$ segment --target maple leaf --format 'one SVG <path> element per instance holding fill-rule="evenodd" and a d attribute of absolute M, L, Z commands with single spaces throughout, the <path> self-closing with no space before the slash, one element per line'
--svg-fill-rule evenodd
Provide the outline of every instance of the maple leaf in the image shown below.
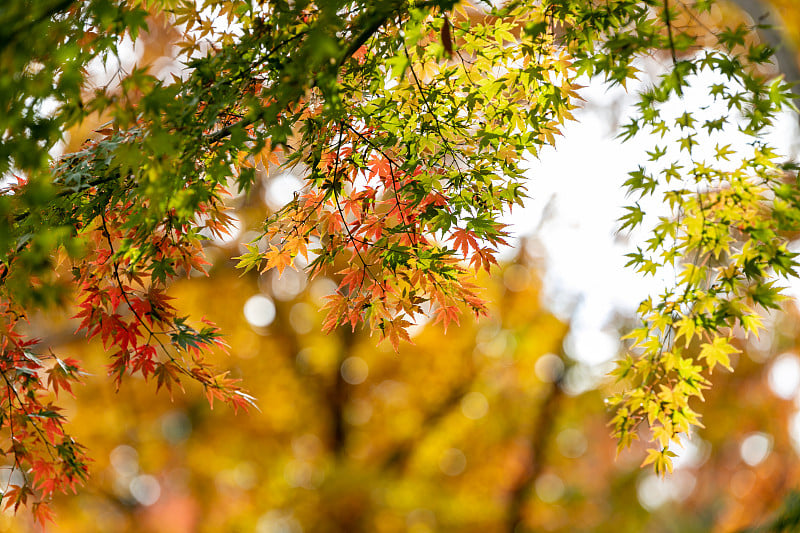
<path fill-rule="evenodd" d="M 15 512 L 19 507 L 27 502 L 28 497 L 33 495 L 33 492 L 28 485 L 22 485 L 10 484 L 2 495 L 2 499 L 7 500 L 3 508 L 7 510 L 12 508 Z"/>
<path fill-rule="evenodd" d="M 435 318 L 432 325 L 442 322 L 445 333 L 450 323 L 454 322 L 458 325 L 460 325 L 459 319 L 460 311 L 456 305 L 440 305 L 434 311 Z"/>
<path fill-rule="evenodd" d="M 484 248 L 477 249 L 470 260 L 470 265 L 472 265 L 476 271 L 480 270 L 482 267 L 486 272 L 490 272 L 491 264 L 498 264 L 495 255 L 496 251 L 488 247 L 482 247 Z"/>
<path fill-rule="evenodd" d="M 366 274 L 366 270 L 358 266 L 351 266 L 337 273 L 344 275 L 338 287 L 339 291 L 344 291 L 344 289 L 348 288 L 347 292 L 350 294 L 357 292 L 363 285 Z"/>
<path fill-rule="evenodd" d="M 375 176 L 384 177 L 391 177 L 391 161 L 379 153 L 373 153 L 369 161 L 369 177 L 371 178 Z"/>
<path fill-rule="evenodd" d="M 463 256 L 468 258 L 470 248 L 477 251 L 480 248 L 477 242 L 475 233 L 469 230 L 458 228 L 452 232 L 452 238 L 454 242 L 454 247 L 456 250 L 460 249 Z"/>
<path fill-rule="evenodd" d="M 731 345 L 727 338 L 723 337 L 715 337 L 711 343 L 702 343 L 699 358 L 706 360 L 710 373 L 713 372 L 714 367 L 719 364 L 727 369 L 733 371 L 730 362 L 730 355 L 735 354 L 741 351 Z"/>
<path fill-rule="evenodd" d="M 59 438 L 63 438 L 64 432 L 61 424 L 64 418 L 63 416 L 58 413 L 60 409 L 51 405 L 50 404 L 49 409 L 41 411 L 34 416 L 43 417 L 44 419 L 41 425 L 44 430 L 47 440 L 51 443 L 55 443 Z"/>
<path fill-rule="evenodd" d="M 48 502 L 38 501 L 32 505 L 31 510 L 35 521 L 44 526 L 48 523 L 55 523 L 55 516 Z"/>
<path fill-rule="evenodd" d="M 269 251 L 264 256 L 266 260 L 266 264 L 262 271 L 265 272 L 273 268 L 278 270 L 280 276 L 285 269 L 285 268 L 294 264 L 289 250 L 272 245 L 271 245 Z"/>
<path fill-rule="evenodd" d="M 409 321 L 400 318 L 396 318 L 391 320 L 385 319 L 381 324 L 380 330 L 381 334 L 381 341 L 388 339 L 393 347 L 395 352 L 399 352 L 399 346 L 401 339 L 413 344 L 409 334 L 407 328 L 412 325 Z"/>
<path fill-rule="evenodd" d="M 673 471 L 673 463 L 671 458 L 678 455 L 668 449 L 648 449 L 648 455 L 642 463 L 641 468 L 649 464 L 653 464 L 656 474 L 663 477 L 667 472 L 672 473 Z"/>
<path fill-rule="evenodd" d="M 254 163 L 261 165 L 268 174 L 271 165 L 278 166 L 280 165 L 280 161 L 278 157 L 277 150 L 273 150 L 268 142 L 263 150 L 253 156 Z"/>
<path fill-rule="evenodd" d="M 283 246 L 285 250 L 287 250 L 292 258 L 296 257 L 298 254 L 302 255 L 305 260 L 308 261 L 307 241 L 303 238 L 298 236 L 294 236 L 287 239 Z"/>
<path fill-rule="evenodd" d="M 132 370 L 141 372 L 143 377 L 146 379 L 154 372 L 157 366 L 156 355 L 156 351 L 154 347 L 148 344 L 144 344 L 136 348 L 134 356 L 132 358 Z"/>
<path fill-rule="evenodd" d="M 48 387 L 52 388 L 57 397 L 60 389 L 64 389 L 74 397 L 71 387 L 71 381 L 77 381 L 82 372 L 75 359 L 69 358 L 62 360 L 54 356 L 56 363 L 44 373 L 48 375 L 47 383 Z"/>
<path fill-rule="evenodd" d="M 48 496 L 54 492 L 56 488 L 56 478 L 54 465 L 49 461 L 39 459 L 31 462 L 31 473 L 33 477 L 34 486 L 35 486 L 42 491 L 43 495 Z"/>
<path fill-rule="evenodd" d="M 170 399 L 173 399 L 173 384 L 177 384 L 183 392 L 183 388 L 179 377 L 180 369 L 173 363 L 168 361 L 164 363 L 157 363 L 153 372 L 157 381 L 157 392 L 163 386 L 168 392 Z"/>
<path fill-rule="evenodd" d="M 323 322 L 322 327 L 323 332 L 329 333 L 335 329 L 341 322 L 341 317 L 348 315 L 348 300 L 342 295 L 337 293 L 332 295 L 326 296 L 326 302 L 321 310 L 327 310 L 327 313 Z"/>

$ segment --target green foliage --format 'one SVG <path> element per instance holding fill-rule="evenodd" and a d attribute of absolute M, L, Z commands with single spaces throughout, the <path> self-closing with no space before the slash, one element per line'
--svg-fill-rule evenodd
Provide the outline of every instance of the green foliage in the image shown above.
<path fill-rule="evenodd" d="M 629 336 L 637 362 L 625 364 L 617 374 L 633 385 L 631 389 L 612 398 L 618 410 L 614 423 L 615 433 L 624 443 L 646 417 L 654 440 L 662 449 L 649 459 L 660 473 L 671 469 L 665 444 L 670 440 L 678 441 L 699 418 L 687 400 L 701 396 L 707 382 L 697 375 L 689 382 L 678 368 L 698 362 L 710 373 L 718 364 L 731 370 L 730 355 L 740 351 L 732 344 L 737 327 L 747 334 L 758 334 L 760 327 L 759 311 L 778 307 L 783 297 L 776 277 L 796 277 L 796 254 L 788 251 L 787 244 L 798 227 L 794 214 L 798 207 L 794 193 L 789 192 L 797 182 L 796 169 L 785 163 L 764 140 L 764 135 L 779 112 L 791 104 L 786 83 L 760 75 L 757 67 L 765 61 L 759 50 L 745 44 L 747 30 L 740 28 L 719 33 L 717 49 L 701 51 L 679 64 L 685 67 L 662 77 L 661 82 L 642 95 L 637 115 L 624 129 L 626 137 L 642 130 L 663 136 L 672 129 L 661 107 L 689 88 L 700 73 L 716 72 L 725 76 L 725 84 L 713 84 L 708 88 L 714 102 L 706 109 L 685 111 L 674 119 L 677 143 L 672 150 L 654 148 L 649 166 L 662 169 L 658 173 L 641 168 L 631 173 L 626 185 L 631 195 L 638 198 L 660 195 L 672 212 L 653 227 L 647 247 L 629 255 L 629 265 L 646 274 L 659 275 L 666 270 L 676 272 L 678 282 L 656 301 L 647 301 L 639 308 L 643 325 Z M 708 146 L 714 143 L 714 133 L 725 124 L 737 124 L 747 143 L 739 149 L 717 143 L 710 157 L 697 154 L 698 143 Z M 622 229 L 643 226 L 644 214 L 636 203 L 622 219 Z"/>

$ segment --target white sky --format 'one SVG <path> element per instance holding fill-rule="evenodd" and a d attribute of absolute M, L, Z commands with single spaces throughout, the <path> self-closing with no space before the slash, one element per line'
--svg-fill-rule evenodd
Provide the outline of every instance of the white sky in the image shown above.
<path fill-rule="evenodd" d="M 538 228 L 536 236 L 544 253 L 540 258 L 546 304 L 559 315 L 572 320 L 572 333 L 566 345 L 567 354 L 583 363 L 594 365 L 607 362 L 617 354 L 617 333 L 609 328 L 615 313 L 632 316 L 641 300 L 672 283 L 672 273 L 667 272 L 645 277 L 624 266 L 628 259 L 623 255 L 631 251 L 647 237 L 646 221 L 642 230 L 632 235 L 616 235 L 618 217 L 634 199 L 626 198 L 622 184 L 628 177 L 627 173 L 648 160 L 644 150 L 652 150 L 654 142 L 663 147 L 670 142 L 642 134 L 627 142 L 615 139 L 614 112 L 619 111 L 619 122 L 624 124 L 636 100 L 634 94 L 643 84 L 629 84 L 629 95 L 620 86 L 612 89 L 602 84 L 588 84 L 581 94 L 586 100 L 586 107 L 574 114 L 577 121 L 566 125 L 555 149 L 545 150 L 529 169 L 528 199 L 524 208 L 515 210 L 505 220 L 512 225 L 511 231 L 518 236 L 530 235 Z M 665 115 L 678 116 L 687 110 L 697 113 L 714 113 L 713 104 L 704 112 L 701 108 L 711 103 L 706 87 L 717 80 L 706 75 L 697 79 L 696 90 L 686 92 L 683 100 L 674 100 L 664 111 Z M 798 135 L 796 118 L 788 114 L 780 119 L 771 140 L 781 153 L 796 156 Z M 709 143 L 705 152 L 695 152 L 695 159 L 708 158 L 717 142 L 746 149 L 746 138 L 729 127 Z M 652 220 L 654 214 L 668 214 L 656 196 L 652 201 L 640 203 Z M 641 78 L 658 73 L 658 65 L 650 64 Z M 789 292 L 800 297 L 800 283 L 794 283 Z"/>

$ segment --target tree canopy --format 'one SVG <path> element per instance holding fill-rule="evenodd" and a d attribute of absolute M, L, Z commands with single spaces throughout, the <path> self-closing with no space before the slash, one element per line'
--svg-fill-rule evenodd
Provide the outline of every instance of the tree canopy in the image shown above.
<path fill-rule="evenodd" d="M 648 275 L 674 275 L 675 283 L 640 305 L 641 325 L 629 333 L 629 352 L 614 372 L 622 384 L 609 402 L 615 411 L 612 428 L 621 450 L 638 437 L 641 424 L 648 427 L 652 447 L 647 460 L 661 474 L 672 470 L 670 442 L 680 443 L 700 419 L 691 398 L 701 399 L 716 366 L 730 368 L 739 333 L 758 335 L 761 310 L 777 307 L 783 296 L 779 278 L 797 277 L 795 255 L 787 245 L 800 226 L 800 191 L 796 167 L 769 145 L 766 136 L 780 112 L 792 108 L 791 87 L 770 68 L 773 50 L 745 25 L 725 27 L 710 0 L 687 3 L 664 0 L 577 0 L 513 1 L 496 5 L 447 1 L 321 2 L 141 1 L 58 1 L 36 3 L 12 2 L 0 9 L 0 103 L 0 176 L 0 345 L 2 450 L 23 479 L 2 494 L 7 508 L 30 502 L 39 519 L 48 518 L 48 498 L 82 483 L 88 472 L 86 451 L 66 433 L 58 395 L 83 378 L 80 361 L 60 357 L 25 334 L 25 320 L 37 310 L 74 303 L 81 333 L 101 339 L 110 355 L 109 371 L 118 386 L 132 373 L 174 393 L 187 381 L 197 381 L 209 398 L 247 409 L 255 401 L 237 380 L 210 365 L 203 354 L 225 344 L 218 327 L 174 308 L 166 291 L 171 280 L 205 270 L 203 239 L 228 232 L 227 195 L 251 192 L 260 177 L 279 166 L 294 168 L 306 179 L 291 201 L 265 218 L 237 265 L 244 271 L 292 268 L 301 258 L 310 276 L 334 275 L 339 286 L 325 301 L 324 331 L 361 326 L 398 349 L 416 317 L 429 313 L 446 328 L 458 323 L 463 309 L 482 315 L 488 308 L 474 281 L 475 271 L 490 271 L 509 233 L 498 218 L 526 197 L 525 159 L 552 145 L 580 102 L 581 86 L 599 80 L 626 86 L 650 59 L 667 63 L 663 73 L 638 96 L 637 115 L 622 128 L 625 139 L 647 131 L 663 139 L 625 182 L 632 200 L 620 222 L 623 232 L 645 226 L 650 235 L 630 256 L 630 267 Z M 173 28 L 181 69 L 167 73 L 143 66 L 122 70 L 123 49 L 160 19 Z M 53 150 L 70 130 L 91 119 L 106 121 L 77 151 L 53 158 Z M 709 103 L 698 110 L 686 108 L 682 97 L 707 79 Z M 655 220 L 643 205 L 654 198 L 669 210 Z M 119 69 L 99 86 L 92 70 Z M 720 138 L 732 127 L 743 142 Z"/>

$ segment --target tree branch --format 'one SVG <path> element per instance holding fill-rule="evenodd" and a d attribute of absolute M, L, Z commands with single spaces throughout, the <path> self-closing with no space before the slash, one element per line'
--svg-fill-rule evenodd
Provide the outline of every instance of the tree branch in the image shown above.
<path fill-rule="evenodd" d="M 552 433 L 556 417 L 559 411 L 564 393 L 561 387 L 561 377 L 554 382 L 541 402 L 539 408 L 539 414 L 531 434 L 527 437 L 529 461 L 510 492 L 506 520 L 506 531 L 513 533 L 519 531 L 524 522 L 524 508 L 531 495 L 536 480 L 542 472 L 544 464 L 546 448 Z"/>
<path fill-rule="evenodd" d="M 342 54 L 331 67 L 334 72 L 338 71 L 342 66 L 349 59 L 382 27 L 395 16 L 400 9 L 409 7 L 407 2 L 377 2 L 379 7 L 375 10 L 364 14 L 352 22 L 351 29 L 364 28 L 358 32 Z M 203 137 L 204 141 L 210 145 L 229 137 L 235 129 L 244 128 L 253 124 L 259 120 L 259 114 L 245 117 L 233 124 L 228 125 Z M 423 9 L 439 7 L 443 9 L 447 8 L 450 3 L 439 0 L 434 0 L 426 2 L 421 2 L 415 5 L 415 9 Z M 318 74 L 309 86 L 311 88 L 316 87 L 319 78 Z"/>

